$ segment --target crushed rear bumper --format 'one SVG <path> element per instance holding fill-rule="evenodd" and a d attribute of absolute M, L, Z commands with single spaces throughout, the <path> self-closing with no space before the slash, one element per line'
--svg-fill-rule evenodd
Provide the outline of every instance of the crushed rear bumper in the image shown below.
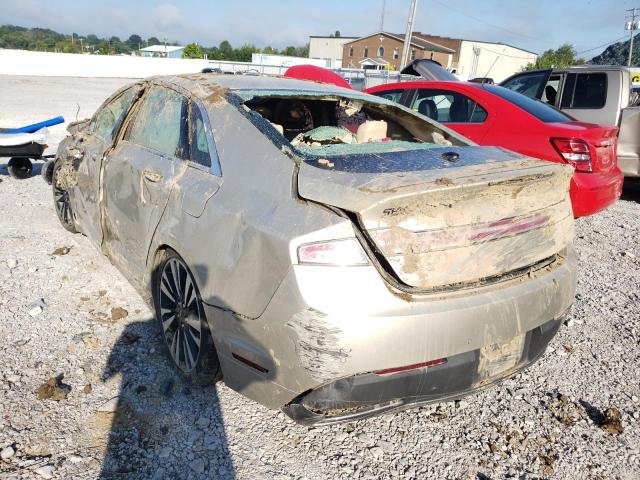
<path fill-rule="evenodd" d="M 397 411 L 425 404 L 453 400 L 483 389 L 521 371 L 539 359 L 558 330 L 566 314 L 529 331 L 525 335 L 521 356 L 515 366 L 495 376 L 487 378 L 480 375 L 481 354 L 479 349 L 466 352 L 450 357 L 443 364 L 390 375 L 379 375 L 375 373 L 367 373 L 346 377 L 322 386 L 298 397 L 284 407 L 283 411 L 296 422 L 305 425 L 324 425 L 361 419 L 385 412 Z"/>

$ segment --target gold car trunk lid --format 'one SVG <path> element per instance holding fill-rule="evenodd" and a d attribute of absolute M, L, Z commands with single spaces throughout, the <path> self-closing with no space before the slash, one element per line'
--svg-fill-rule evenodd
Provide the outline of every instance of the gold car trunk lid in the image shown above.
<path fill-rule="evenodd" d="M 504 151 L 483 147 L 466 147 L 458 149 L 460 157 L 470 151 L 477 161 L 462 162 L 461 166 L 449 165 L 417 170 L 369 171 L 344 169 L 337 159 L 315 165 L 313 161 L 303 162 L 300 167 L 298 187 L 302 197 L 346 210 L 355 214 L 373 249 L 380 252 L 401 283 L 419 290 L 435 289 L 494 278 L 537 263 L 560 252 L 572 241 L 574 230 L 568 189 L 572 171 L 571 167 L 521 157 Z M 426 158 L 421 167 L 428 167 L 430 158 Z"/>

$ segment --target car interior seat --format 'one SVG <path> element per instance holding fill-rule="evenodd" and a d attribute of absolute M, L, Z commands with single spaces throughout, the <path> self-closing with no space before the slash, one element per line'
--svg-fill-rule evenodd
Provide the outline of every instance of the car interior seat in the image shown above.
<path fill-rule="evenodd" d="M 438 112 L 437 107 L 435 101 L 429 99 L 425 99 L 419 104 L 418 108 L 418 112 L 423 115 L 428 117 L 436 121 L 438 120 Z"/>
<path fill-rule="evenodd" d="M 455 98 L 451 105 L 449 109 L 449 122 L 467 122 L 468 113 L 467 108 L 467 102 L 463 99 Z"/>
<path fill-rule="evenodd" d="M 555 105 L 557 93 L 556 89 L 552 86 L 548 84 L 545 88 L 545 94 L 547 101 L 547 103 L 551 105 Z"/>

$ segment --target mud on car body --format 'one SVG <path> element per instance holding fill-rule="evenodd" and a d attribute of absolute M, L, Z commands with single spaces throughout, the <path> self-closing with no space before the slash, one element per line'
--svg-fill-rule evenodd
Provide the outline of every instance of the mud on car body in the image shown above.
<path fill-rule="evenodd" d="M 57 211 L 65 228 L 86 234 L 153 305 L 170 354 L 180 372 L 196 381 L 211 381 L 221 375 L 228 386 L 271 408 L 281 408 L 298 423 L 325 424 L 460 396 L 485 387 L 529 365 L 541 355 L 574 300 L 575 260 L 572 248 L 573 226 L 568 190 L 572 168 L 531 159 L 497 148 L 476 146 L 441 125 L 389 101 L 339 87 L 286 78 L 240 77 L 196 74 L 144 80 L 113 94 L 89 121 L 74 126 L 59 150 L 52 180 Z"/>

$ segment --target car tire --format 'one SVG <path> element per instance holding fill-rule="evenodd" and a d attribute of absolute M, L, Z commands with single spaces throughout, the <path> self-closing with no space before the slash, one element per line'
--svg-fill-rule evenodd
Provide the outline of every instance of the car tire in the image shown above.
<path fill-rule="evenodd" d="M 53 168 L 51 179 L 54 205 L 59 221 L 66 230 L 72 233 L 78 233 L 76 226 L 74 215 L 70 201 L 69 192 L 57 186 L 56 178 L 61 166 L 61 162 L 55 162 Z"/>
<path fill-rule="evenodd" d="M 215 383 L 220 377 L 220 364 L 206 318 L 200 294 L 193 275 L 184 261 L 175 251 L 168 249 L 160 252 L 156 260 L 152 282 L 154 306 L 161 333 L 173 363 L 184 378 L 190 383 L 197 385 L 206 385 Z"/>
<path fill-rule="evenodd" d="M 31 160 L 27 158 L 21 158 L 15 157 L 10 159 L 7 165 L 8 171 L 11 177 L 18 179 L 26 179 L 31 177 L 33 166 Z"/>
<path fill-rule="evenodd" d="M 52 183 L 52 179 L 54 163 L 54 160 L 48 159 L 43 165 L 41 171 L 41 175 L 43 179 L 47 184 L 51 185 Z"/>

